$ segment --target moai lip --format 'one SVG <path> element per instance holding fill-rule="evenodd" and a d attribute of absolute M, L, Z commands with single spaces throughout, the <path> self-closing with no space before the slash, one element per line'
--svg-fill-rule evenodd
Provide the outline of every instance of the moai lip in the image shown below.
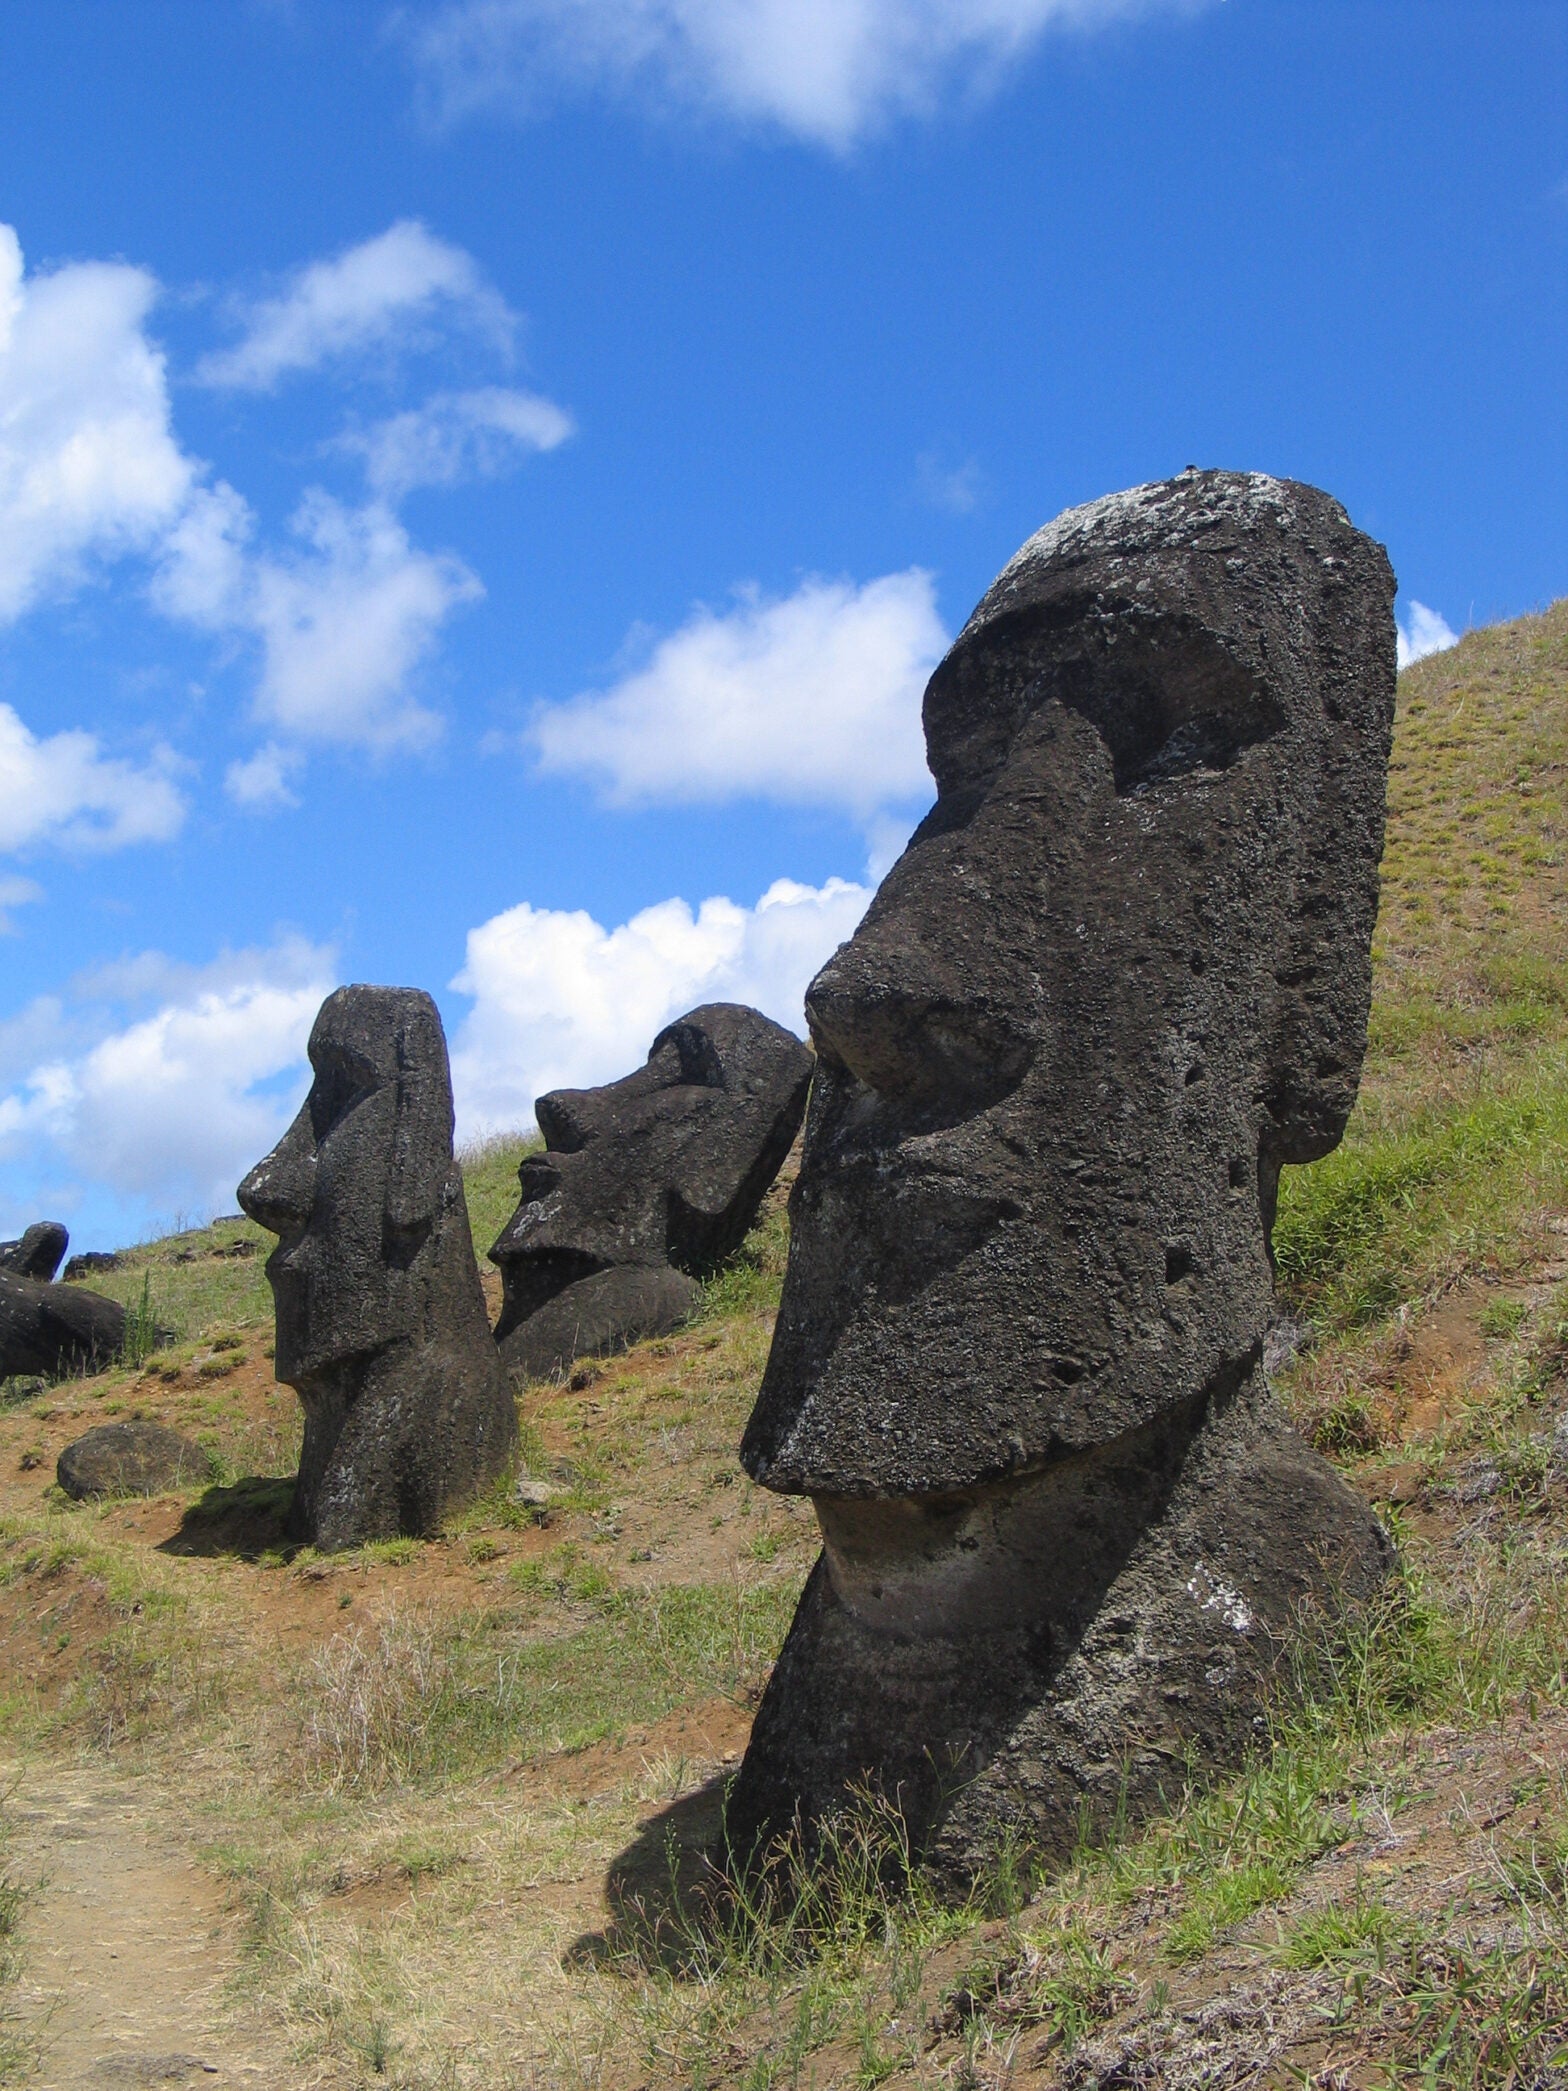
<path fill-rule="evenodd" d="M 818 1056 L 777 1334 L 741 1458 L 758 1483 L 815 1500 L 825 1546 L 762 1708 L 732 1802 L 731 1833 L 749 1839 L 830 1814 L 866 1783 L 895 1797 L 939 1868 L 971 1871 L 1004 1821 L 1046 1851 L 1070 1845 L 1083 1809 L 1149 1805 L 1187 1754 L 1222 1763 L 1246 1746 L 1282 1639 L 1304 1603 L 1331 1608 L 1363 1598 L 1388 1571 L 1390 1547 L 1370 1513 L 1288 1428 L 1261 1373 L 1274 1296 L 1269 1241 L 1280 1167 L 1321 1158 L 1341 1139 L 1363 1062 L 1395 679 L 1394 579 L 1385 556 L 1323 492 L 1257 475 L 1193 471 L 1067 512 L 1028 542 L 992 586 L 929 683 L 923 713 L 937 800 L 853 936 L 813 981 L 806 1005 Z"/>
<path fill-rule="evenodd" d="M 435 1003 L 420 991 L 355 985 L 327 997 L 308 1043 L 314 1084 L 284 1138 L 238 1187 L 243 1211 L 280 1239 L 266 1266 L 276 1302 L 276 1376 L 299 1391 L 306 1430 L 288 1535 L 327 1550 L 401 1534 L 431 1536 L 448 1513 L 502 1471 L 516 1442 L 516 1412 L 491 1337 L 452 1140 L 453 1110 L 446 1044 Z"/>
<path fill-rule="evenodd" d="M 657 1034 L 644 1065 L 618 1082 L 589 1090 L 551 1092 L 535 1106 L 546 1149 L 525 1157 L 519 1169 L 520 1205 L 489 1252 L 503 1274 L 505 1295 L 495 1335 L 509 1371 L 544 1378 L 580 1355 L 609 1352 L 676 1326 L 696 1303 L 698 1281 L 740 1245 L 800 1128 L 813 1065 L 810 1049 L 783 1027 L 744 1005 L 712 1004 L 693 1010 Z"/>

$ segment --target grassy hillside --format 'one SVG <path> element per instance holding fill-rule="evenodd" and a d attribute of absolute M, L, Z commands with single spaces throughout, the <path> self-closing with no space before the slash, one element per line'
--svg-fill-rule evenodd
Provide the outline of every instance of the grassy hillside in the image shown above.
<path fill-rule="evenodd" d="M 904 2086 L 1568 2086 L 1568 958 L 1568 604 L 1480 634 L 1401 678 L 1370 1062 L 1351 1134 L 1328 1162 L 1286 1176 L 1277 1238 L 1284 1303 L 1310 1336 L 1283 1386 L 1305 1430 L 1380 1507 L 1402 1544 L 1405 1577 L 1347 1650 L 1308 1636 L 1296 1656 L 1297 1686 L 1244 1777 L 1175 1787 L 1170 1815 L 1043 1882 L 1009 1862 L 966 1910 L 943 1909 L 898 1872 L 896 1826 L 870 1818 L 846 1834 L 839 1870 L 797 1898 L 728 1903 L 697 1859 L 815 1546 L 809 1513 L 751 1489 L 733 1458 L 769 1341 L 785 1242 L 779 1201 L 683 1333 L 520 1394 L 525 1466 L 558 1488 L 545 1523 L 500 1488 L 438 1543 L 397 1542 L 325 1559 L 281 1547 L 278 1520 L 299 1437 L 295 1397 L 270 1379 L 271 1326 L 257 1231 L 238 1221 L 133 1251 L 104 1288 L 152 1303 L 177 1340 L 139 1369 L 27 1392 L 0 1410 L 0 1713 L 23 1793 L 65 1764 L 133 1799 L 153 1844 L 182 1852 L 227 1898 L 226 2023 L 279 2083 L 423 2087 Z M 208 1448 L 211 1481 L 179 1497 L 74 1509 L 49 1487 L 59 1446 L 105 1415 L 166 1417 Z M 469 1202 L 481 1251 L 510 1209 L 518 1142 L 468 1158 Z M 5 1904 L 23 1968 L 48 1926 L 47 1889 Z M 23 2012 L 0 2072 L 20 2070 L 32 2021 Z"/>

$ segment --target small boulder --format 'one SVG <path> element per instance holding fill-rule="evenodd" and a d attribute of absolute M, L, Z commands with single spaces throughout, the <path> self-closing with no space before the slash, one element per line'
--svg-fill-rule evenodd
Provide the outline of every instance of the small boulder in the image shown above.
<path fill-rule="evenodd" d="M 153 1421 L 132 1421 L 97 1426 L 62 1450 L 57 1465 L 57 1480 L 63 1491 L 76 1500 L 118 1495 L 149 1495 L 209 1478 L 211 1464 L 206 1452 L 179 1433 Z"/>
<path fill-rule="evenodd" d="M 27 1227 L 19 1239 L 0 1242 L 0 1269 L 41 1282 L 49 1282 L 54 1279 L 68 1247 L 69 1237 L 65 1224 L 55 1221 L 40 1221 Z"/>

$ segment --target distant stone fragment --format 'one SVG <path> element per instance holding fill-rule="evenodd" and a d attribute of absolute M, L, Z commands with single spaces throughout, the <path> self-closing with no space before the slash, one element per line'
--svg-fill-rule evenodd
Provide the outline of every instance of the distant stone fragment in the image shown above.
<path fill-rule="evenodd" d="M 43 1282 L 54 1281 L 69 1243 L 68 1229 L 60 1222 L 44 1221 L 31 1224 L 18 1240 L 0 1242 L 0 1270 Z"/>
<path fill-rule="evenodd" d="M 73 1282 L 86 1277 L 120 1268 L 123 1260 L 118 1252 L 106 1251 L 88 1251 L 72 1256 L 66 1264 L 62 1276 L 64 1282 Z"/>
<path fill-rule="evenodd" d="M 300 1392 L 306 1430 L 288 1534 L 327 1550 L 400 1534 L 427 1536 L 504 1467 L 517 1437 L 515 1408 L 491 1337 L 473 1250 L 461 1176 L 452 1151 L 453 1109 L 445 1038 L 434 1002 L 420 991 L 353 985 L 331 994 L 318 1014 L 308 1048 L 315 1081 L 285 1138 L 238 1188 L 245 1214 L 280 1238 L 266 1266 L 276 1302 L 276 1375 Z"/>
<path fill-rule="evenodd" d="M 178 1432 L 155 1422 L 134 1420 L 97 1426 L 62 1450 L 56 1467 L 59 1486 L 74 1499 L 121 1495 L 149 1495 L 203 1481 L 210 1477 L 211 1463 L 206 1453 Z"/>
<path fill-rule="evenodd" d="M 119 1304 L 76 1286 L 41 1282 L 0 1270 L 0 1378 L 34 1373 L 53 1379 L 95 1370 L 115 1359 L 123 1346 L 126 1312 Z"/>
<path fill-rule="evenodd" d="M 613 1084 L 587 1091 L 557 1091 L 540 1098 L 535 1110 L 547 1146 L 519 1166 L 521 1204 L 489 1253 L 504 1275 L 504 1305 L 495 1333 L 508 1369 L 534 1378 L 557 1371 L 577 1356 L 606 1353 L 677 1326 L 695 1303 L 697 1279 L 714 1269 L 743 1240 L 799 1129 L 813 1065 L 811 1051 L 781 1025 L 742 1005 L 714 1004 L 696 1009 L 659 1032 L 643 1068 Z"/>
<path fill-rule="evenodd" d="M 821 1821 L 868 1783 L 897 1804 L 938 1871 L 972 1877 L 1005 1832 L 1062 1854 L 1087 1819 L 1150 1806 L 1195 1762 L 1233 1762 L 1251 1739 L 1276 1659 L 1304 1605 L 1332 1613 L 1376 1588 L 1392 1556 L 1372 1514 L 1287 1426 L 1263 1374 L 1273 1303 L 1270 1237 L 1281 1165 L 1317 1160 L 1341 1139 L 1364 1053 L 1395 674 L 1394 581 L 1385 555 L 1320 491 L 1260 476 L 1194 471 L 1068 512 L 1027 543 L 988 592 L 927 687 L 923 718 L 938 798 L 852 938 L 815 978 L 806 1007 L 819 1054 L 776 1337 L 741 1459 L 763 1486 L 813 1497 L 825 1543 L 759 1713 L 732 1801 L 731 1832 L 742 1840 Z"/>

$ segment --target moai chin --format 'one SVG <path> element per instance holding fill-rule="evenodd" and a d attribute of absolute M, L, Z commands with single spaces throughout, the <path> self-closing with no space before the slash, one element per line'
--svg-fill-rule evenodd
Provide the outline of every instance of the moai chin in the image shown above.
<path fill-rule="evenodd" d="M 327 1550 L 400 1534 L 426 1536 L 440 1529 L 444 1514 L 501 1472 L 516 1442 L 516 1412 L 495 1352 L 472 1246 L 462 1180 L 452 1152 L 453 1110 L 446 1044 L 436 1005 L 423 991 L 355 985 L 329 995 L 315 1021 L 308 1048 L 314 1079 L 307 1100 L 278 1146 L 244 1178 L 237 1196 L 247 1215 L 280 1238 L 266 1265 L 276 1308 L 276 1376 L 297 1389 L 305 1410 L 304 1438 L 289 1535 Z"/>
<path fill-rule="evenodd" d="M 1385 554 L 1321 491 L 1261 476 L 1193 471 L 1067 512 L 1029 541 L 997 579 L 930 681 L 923 718 L 938 798 L 852 938 L 815 978 L 807 1006 L 818 1057 L 778 1330 L 741 1459 L 759 1484 L 814 1499 L 824 1545 L 762 1706 L 731 1804 L 731 1834 L 743 1841 L 831 1815 L 859 1785 L 896 1799 L 938 1871 L 972 1875 L 1005 1824 L 1046 1854 L 1067 1849 L 1083 1815 L 1151 1805 L 1197 1761 L 1233 1762 L 1253 1734 L 1280 1644 L 1305 1603 L 1333 1608 L 1375 1590 L 1392 1556 L 1372 1514 L 1286 1425 L 1261 1371 L 1273 1297 L 1269 1238 L 1281 1165 L 1319 1159 L 1341 1139 L 1363 1061 L 1395 680 L 1394 580 Z"/>

